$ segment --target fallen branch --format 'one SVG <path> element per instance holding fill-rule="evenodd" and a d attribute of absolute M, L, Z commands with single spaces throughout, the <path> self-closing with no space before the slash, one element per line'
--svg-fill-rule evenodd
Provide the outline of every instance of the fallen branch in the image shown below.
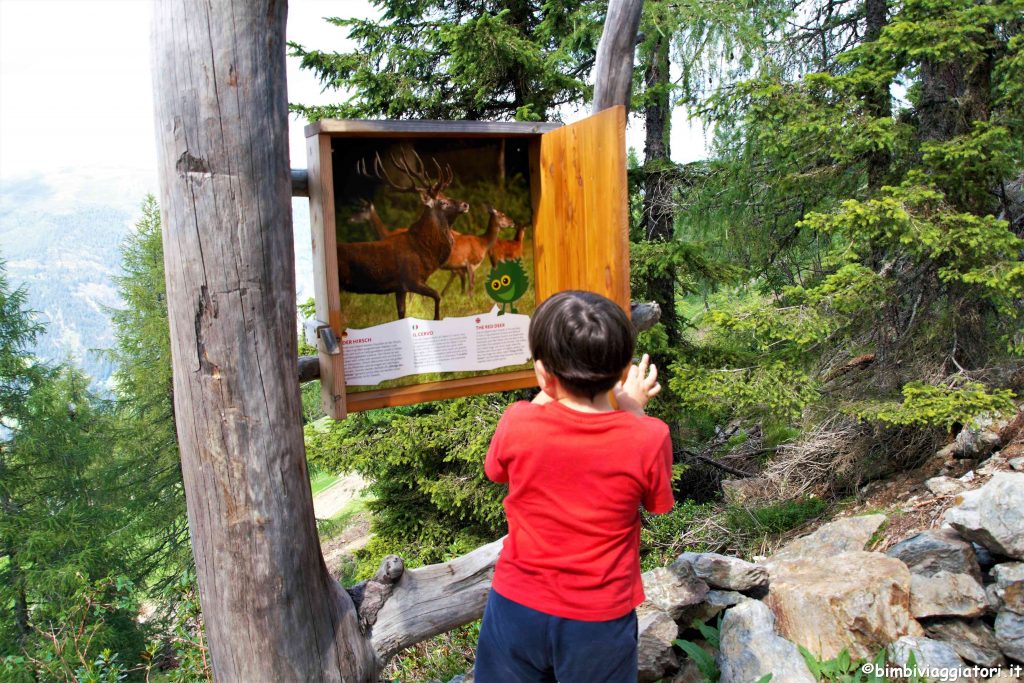
<path fill-rule="evenodd" d="M 371 644 L 382 666 L 393 656 L 404 648 L 482 617 L 494 570 L 504 539 L 500 539 L 447 562 L 405 571 L 397 581 L 376 614 L 376 621 L 371 630 Z"/>

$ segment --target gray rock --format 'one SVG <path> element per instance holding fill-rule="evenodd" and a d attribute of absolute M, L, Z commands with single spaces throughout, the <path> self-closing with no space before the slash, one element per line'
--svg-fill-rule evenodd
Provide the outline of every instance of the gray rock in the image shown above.
<path fill-rule="evenodd" d="M 924 485 L 931 493 L 937 496 L 950 496 L 958 494 L 964 491 L 967 487 L 966 483 L 948 476 L 938 476 L 926 480 Z"/>
<path fill-rule="evenodd" d="M 915 660 L 918 670 L 923 674 L 925 669 L 946 669 L 952 676 L 942 679 L 948 681 L 966 681 L 970 679 L 965 675 L 966 665 L 953 649 L 947 644 L 921 636 L 903 636 L 888 647 L 889 663 L 894 666 L 907 667 L 911 651 L 915 656 Z"/>
<path fill-rule="evenodd" d="M 940 572 L 956 574 L 966 574 L 980 581 L 981 577 L 980 567 L 971 544 L 965 541 L 952 529 L 933 529 L 915 535 L 898 543 L 887 550 L 886 554 L 904 562 L 913 574 L 932 576 Z"/>
<path fill-rule="evenodd" d="M 772 680 L 789 683 L 816 683 L 796 645 L 777 635 L 774 628 L 774 616 L 764 604 L 755 600 L 747 600 L 728 610 L 724 617 L 720 637 L 719 668 L 721 672 L 720 683 L 752 683 L 770 672 L 773 676 Z"/>
<path fill-rule="evenodd" d="M 993 668 L 1005 665 L 1005 658 L 1002 654 L 996 641 L 993 629 L 987 624 L 979 619 L 965 620 L 954 618 L 927 619 L 923 624 L 928 637 L 947 644 L 962 658 L 979 666 Z"/>
<path fill-rule="evenodd" d="M 673 641 L 678 637 L 678 626 L 669 614 L 659 609 L 649 609 L 642 612 L 638 610 L 638 682 L 647 683 L 658 680 L 671 670 L 677 669 L 679 665 L 678 659 L 673 649 Z"/>
<path fill-rule="evenodd" d="M 1003 653 L 1009 658 L 1024 663 L 1024 616 L 1015 613 L 1004 609 L 997 614 L 994 626 L 996 640 Z"/>
<path fill-rule="evenodd" d="M 843 518 L 827 523 L 808 535 L 799 538 L 789 543 L 773 555 L 765 563 L 771 575 L 772 571 L 771 565 L 785 560 L 833 556 L 847 551 L 862 550 L 886 518 L 883 514 L 867 515 Z"/>
<path fill-rule="evenodd" d="M 980 488 L 966 493 L 959 497 L 959 505 L 948 510 L 943 518 L 965 538 L 977 542 L 995 553 L 1018 559 L 1024 559 L 1024 473 L 1014 472 L 1001 472 L 994 474 L 989 482 Z"/>
<path fill-rule="evenodd" d="M 738 558 L 714 553 L 698 553 L 688 552 L 681 554 L 671 566 L 673 568 L 684 565 L 689 566 L 695 575 L 714 588 L 736 591 L 743 591 L 766 586 L 768 582 L 768 572 L 763 566 L 751 563 Z"/>
<path fill-rule="evenodd" d="M 684 628 L 691 628 L 694 621 L 705 623 L 718 616 L 722 611 L 743 601 L 751 599 L 738 592 L 734 591 L 709 590 L 703 602 L 684 608 L 677 621 Z"/>
<path fill-rule="evenodd" d="M 1024 678 L 1020 677 L 1020 670 L 1011 671 L 1008 669 L 1004 669 L 986 679 L 986 683 L 1024 683 Z"/>
<path fill-rule="evenodd" d="M 998 564 L 993 568 L 991 574 L 995 582 L 995 594 L 1002 608 L 1024 616 L 1024 562 Z"/>
<path fill-rule="evenodd" d="M 1000 446 L 1001 442 L 998 432 L 991 429 L 991 422 L 987 424 L 981 424 L 975 427 L 966 427 L 959 432 L 955 440 L 957 456 L 963 458 L 982 458 Z"/>
<path fill-rule="evenodd" d="M 1008 462 L 1009 466 L 1014 470 L 1019 471 L 1019 472 L 1024 471 L 1024 457 L 1013 457 Z"/>
<path fill-rule="evenodd" d="M 1002 600 L 999 594 L 999 587 L 993 583 L 985 586 L 986 596 L 991 612 L 995 613 L 1002 609 Z"/>
<path fill-rule="evenodd" d="M 982 569 L 986 569 L 996 564 L 996 561 L 986 547 L 973 542 L 971 544 L 974 550 L 976 559 Z"/>
<path fill-rule="evenodd" d="M 668 568 L 661 567 L 644 573 L 642 578 L 646 600 L 639 608 L 640 612 L 652 608 L 666 612 L 673 620 L 678 619 L 684 608 L 703 602 L 709 590 L 707 584 L 693 574 L 689 567 L 674 567 Z"/>
<path fill-rule="evenodd" d="M 977 617 L 989 610 L 988 600 L 984 589 L 978 581 L 966 574 L 954 574 L 943 570 L 933 575 L 911 574 L 911 613 L 915 618 L 945 616 Z"/>

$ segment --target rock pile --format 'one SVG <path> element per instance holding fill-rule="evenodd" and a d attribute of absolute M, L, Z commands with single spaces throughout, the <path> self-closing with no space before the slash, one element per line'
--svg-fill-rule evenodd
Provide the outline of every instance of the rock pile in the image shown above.
<path fill-rule="evenodd" d="M 697 683 L 705 679 L 698 662 L 684 655 L 674 641 L 681 638 L 693 642 L 715 657 L 722 683 L 754 683 L 771 672 L 773 681 L 816 681 L 797 646 L 801 646 L 819 661 L 831 660 L 845 650 L 852 658 L 873 660 L 883 649 L 891 665 L 905 665 L 912 652 L 919 667 L 1004 667 L 1024 661 L 1024 472 L 999 472 L 980 488 L 962 494 L 946 513 L 943 527 L 914 534 L 881 553 L 863 549 L 886 520 L 878 514 L 836 520 L 794 541 L 760 564 L 712 553 L 684 553 L 671 565 L 643 575 L 648 600 L 640 608 L 640 682 Z M 706 637 L 720 623 L 717 638 Z"/>

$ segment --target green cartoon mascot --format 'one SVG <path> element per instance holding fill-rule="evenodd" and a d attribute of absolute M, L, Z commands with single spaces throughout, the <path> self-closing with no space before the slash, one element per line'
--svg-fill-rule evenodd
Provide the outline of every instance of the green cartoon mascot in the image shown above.
<path fill-rule="evenodd" d="M 492 269 L 487 278 L 485 287 L 489 296 L 502 307 L 498 314 L 503 316 L 507 305 L 511 314 L 519 313 L 513 304 L 526 293 L 529 282 L 528 276 L 523 267 L 521 259 L 501 261 Z"/>

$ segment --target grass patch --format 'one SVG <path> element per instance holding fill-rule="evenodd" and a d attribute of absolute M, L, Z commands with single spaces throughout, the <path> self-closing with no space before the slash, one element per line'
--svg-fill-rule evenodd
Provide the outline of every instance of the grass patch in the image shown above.
<path fill-rule="evenodd" d="M 725 520 L 728 526 L 740 532 L 767 534 L 779 534 L 791 530 L 820 515 L 827 509 L 828 504 L 820 498 L 800 498 L 755 508 L 746 508 L 738 506 L 731 506 L 726 509 Z"/>
<path fill-rule="evenodd" d="M 480 628 L 480 621 L 476 621 L 418 644 L 399 653 L 388 665 L 379 678 L 383 681 L 393 681 L 397 683 L 409 683 L 436 679 L 446 681 L 459 674 L 467 671 L 472 665 L 475 658 L 475 650 Z"/>
<path fill-rule="evenodd" d="M 715 522 L 716 506 L 712 503 L 698 503 L 689 500 L 680 502 L 669 512 L 663 515 L 652 515 L 644 514 L 644 523 L 641 533 L 641 568 L 645 571 L 671 563 L 683 552 L 692 551 L 700 552 L 721 550 L 726 539 L 721 526 Z"/>
<path fill-rule="evenodd" d="M 317 520 L 317 529 L 321 543 L 327 542 L 342 533 L 348 526 L 356 515 L 367 510 L 367 506 L 370 498 L 361 496 L 352 500 L 347 504 L 334 516 L 330 518 Z"/>
<path fill-rule="evenodd" d="M 313 496 L 315 496 L 328 488 L 339 480 L 341 476 L 328 472 L 320 471 L 311 474 L 310 482 Z"/>

